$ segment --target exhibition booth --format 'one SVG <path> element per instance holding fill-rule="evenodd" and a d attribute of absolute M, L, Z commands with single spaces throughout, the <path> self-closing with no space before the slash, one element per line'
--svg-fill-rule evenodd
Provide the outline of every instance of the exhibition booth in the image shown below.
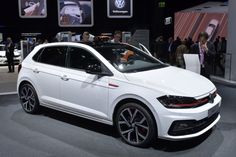
<path fill-rule="evenodd" d="M 31 156 L 47 157 L 52 156 L 120 157 L 133 156 L 137 157 L 178 156 L 204 157 L 209 156 L 220 157 L 235 156 L 236 135 L 236 109 L 234 104 L 236 91 L 236 46 L 234 42 L 236 38 L 236 0 L 220 0 L 216 2 L 200 0 L 175 2 L 171 0 L 153 0 L 149 1 L 127 0 L 105 0 L 101 1 L 91 0 L 17 0 L 6 18 L 0 8 L 0 64 L 0 94 L 0 157 Z"/>

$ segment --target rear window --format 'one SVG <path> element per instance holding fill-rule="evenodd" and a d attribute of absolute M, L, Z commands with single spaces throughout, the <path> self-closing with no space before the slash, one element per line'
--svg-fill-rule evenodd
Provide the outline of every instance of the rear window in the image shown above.
<path fill-rule="evenodd" d="M 36 53 L 33 57 L 33 61 L 34 59 L 37 63 L 38 62 L 51 65 L 65 67 L 66 57 L 67 47 L 65 46 L 58 46 L 56 47 L 47 47 L 38 51 L 38 53 Z"/>

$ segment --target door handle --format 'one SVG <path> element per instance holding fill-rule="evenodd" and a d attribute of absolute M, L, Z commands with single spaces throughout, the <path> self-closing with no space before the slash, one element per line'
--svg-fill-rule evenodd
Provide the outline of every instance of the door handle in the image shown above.
<path fill-rule="evenodd" d="M 37 68 L 32 71 L 35 73 L 39 73 L 39 70 Z"/>
<path fill-rule="evenodd" d="M 65 75 L 64 75 L 60 78 L 64 81 L 68 81 L 70 79 Z"/>

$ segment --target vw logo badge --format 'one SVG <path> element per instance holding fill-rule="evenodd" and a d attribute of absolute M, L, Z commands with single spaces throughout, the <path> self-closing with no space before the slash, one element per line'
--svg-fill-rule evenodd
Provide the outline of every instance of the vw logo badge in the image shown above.
<path fill-rule="evenodd" d="M 125 0 L 115 0 L 115 6 L 120 9 L 124 8 L 125 4 Z"/>

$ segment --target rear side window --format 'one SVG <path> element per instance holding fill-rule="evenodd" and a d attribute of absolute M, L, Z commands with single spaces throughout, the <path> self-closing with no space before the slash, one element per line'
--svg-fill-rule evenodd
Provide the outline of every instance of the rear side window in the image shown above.
<path fill-rule="evenodd" d="M 37 62 L 38 62 L 40 56 L 44 49 L 43 47 L 42 49 L 41 49 L 33 56 L 33 60 Z"/>
<path fill-rule="evenodd" d="M 38 62 L 52 65 L 57 66 L 65 67 L 66 56 L 67 48 L 66 46 L 58 46 L 56 47 L 47 47 L 42 50 L 39 51 L 33 58 L 34 60 Z"/>

